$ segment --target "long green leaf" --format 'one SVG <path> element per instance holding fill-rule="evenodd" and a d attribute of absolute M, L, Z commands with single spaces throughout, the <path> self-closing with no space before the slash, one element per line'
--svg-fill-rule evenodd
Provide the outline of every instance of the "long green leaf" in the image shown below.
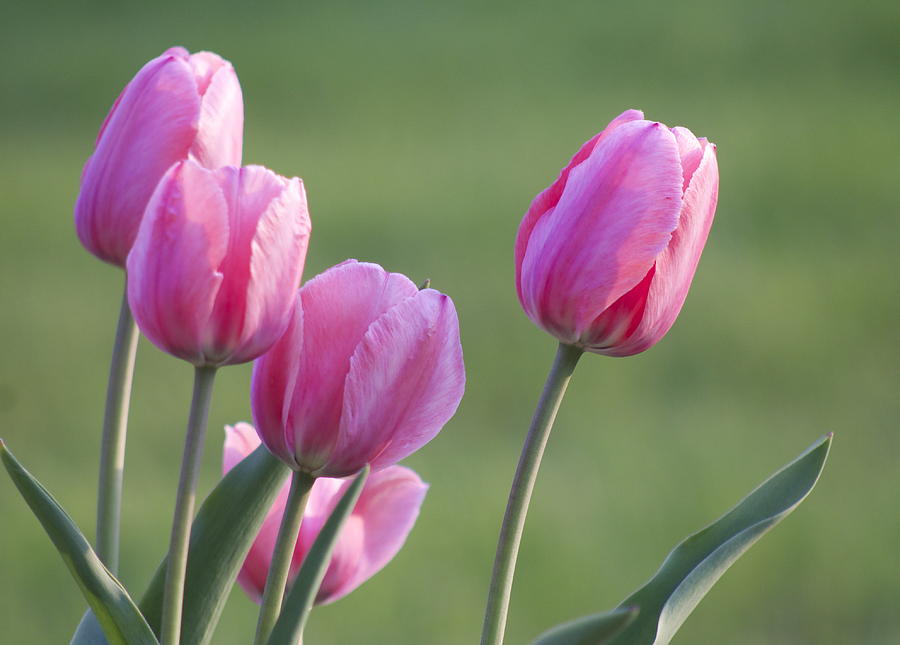
<path fill-rule="evenodd" d="M 831 442 L 830 434 L 819 440 L 793 461 L 769 478 L 730 511 L 708 527 L 688 537 L 671 552 L 653 578 L 624 601 L 619 607 L 640 606 L 640 615 L 611 641 L 608 645 L 667 645 L 692 611 L 713 585 L 736 560 L 765 533 L 790 513 L 810 492 L 815 485 L 824 466 Z"/>
<path fill-rule="evenodd" d="M 227 473 L 205 500 L 192 525 L 183 613 L 182 642 L 186 645 L 205 645 L 209 643 L 230 591 L 248 551 L 290 470 L 261 446 Z M 142 611 L 155 631 L 159 629 L 166 563 L 164 558 L 140 603 Z M 70 645 L 109 645 L 97 639 L 90 611 L 81 622 Z"/>
<path fill-rule="evenodd" d="M 285 601 L 280 615 L 271 634 L 268 645 L 294 645 L 300 641 L 305 624 L 320 586 L 325 575 L 341 528 L 351 513 L 360 495 L 369 472 L 367 465 L 356 477 L 339 501 L 324 525 L 305 558 L 291 589 Z"/>
<path fill-rule="evenodd" d="M 542 634 L 532 645 L 604 645 L 628 626 L 638 615 L 639 609 L 635 607 L 623 607 L 601 614 L 592 615 L 559 625 Z"/>
<path fill-rule="evenodd" d="M 158 645 L 158 641 L 142 615 L 122 585 L 104 566 L 92 549 L 89 543 L 72 520 L 50 494 L 15 458 L 4 443 L 0 440 L 0 457 L 10 477 L 56 547 L 94 613 L 105 637 L 111 645 Z"/>

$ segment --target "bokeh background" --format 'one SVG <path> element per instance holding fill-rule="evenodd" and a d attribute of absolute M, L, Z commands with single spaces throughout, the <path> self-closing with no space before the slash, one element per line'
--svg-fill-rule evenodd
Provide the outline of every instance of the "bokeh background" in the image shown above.
<path fill-rule="evenodd" d="M 710 521 L 825 431 L 837 433 L 832 455 L 821 483 L 804 505 L 735 565 L 690 618 L 674 643 L 864 645 L 900 642 L 900 453 L 898 388 L 900 103 L 900 4 L 890 0 L 853 3 L 804 0 L 661 2 L 295 2 L 111 3 L 7 4 L 0 30 L 0 212 L 0 339 L 0 435 L 91 535 L 102 403 L 122 275 L 84 252 L 74 236 L 72 214 L 80 170 L 109 105 L 140 65 L 173 44 L 216 51 L 235 63 L 246 102 L 245 160 L 305 178 L 315 226 L 307 277 L 349 257 L 376 261 L 451 294 L 460 313 L 469 387 L 458 414 L 431 445 L 407 461 L 433 486 L 407 547 L 383 572 L 345 600 L 315 611 L 306 637 L 309 644 L 384 643 L 450 645 L 476 643 L 499 521 L 522 438 L 556 345 L 521 314 L 513 289 L 512 244 L 520 216 L 580 145 L 626 107 L 710 138 L 719 146 L 721 189 L 717 219 L 683 314 L 665 341 L 639 357 L 583 359 L 560 414 L 532 506 L 513 598 L 508 644 L 523 644 L 554 623 L 612 607 L 650 576 L 676 541 Z M 138 596 L 161 556 L 167 537 L 190 386 L 191 368 L 141 341 L 127 461 L 122 579 Z M 0 642 L 12 644 L 67 643 L 84 601 L 45 536 L 5 476 L 0 479 Z M 200 494 L 218 479 L 223 424 L 248 419 L 249 366 L 224 369 L 217 384 Z M 214 641 L 222 645 L 250 643 L 256 608 L 236 590 Z"/>

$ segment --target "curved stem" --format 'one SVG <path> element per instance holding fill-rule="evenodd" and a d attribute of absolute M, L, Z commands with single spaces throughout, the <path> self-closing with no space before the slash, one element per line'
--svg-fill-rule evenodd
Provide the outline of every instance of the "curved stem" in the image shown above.
<path fill-rule="evenodd" d="M 119 555 L 119 535 L 127 423 L 136 352 L 139 334 L 128 304 L 127 281 L 122 300 L 110 366 L 104 414 L 99 473 L 96 536 L 95 547 L 97 555 L 113 574 L 117 574 Z"/>
<path fill-rule="evenodd" d="M 293 554 L 298 537 L 304 510 L 315 478 L 305 473 L 295 471 L 292 477 L 290 490 L 274 548 L 266 583 L 254 641 L 255 645 L 263 645 L 267 642 L 281 609 Z"/>
<path fill-rule="evenodd" d="M 501 530 L 495 557 L 482 634 L 481 645 L 502 645 L 516 561 L 528 507 L 544 450 L 556 415 L 574 369 L 582 353 L 581 349 L 573 346 L 560 344 L 531 423 L 523 448 L 511 488 Z"/>
<path fill-rule="evenodd" d="M 195 492 L 200 466 L 216 367 L 196 367 L 193 392 L 175 508 L 167 565 L 162 612 L 161 634 L 160 645 L 178 645 L 180 638 L 183 598 L 191 524 L 195 501 Z"/>

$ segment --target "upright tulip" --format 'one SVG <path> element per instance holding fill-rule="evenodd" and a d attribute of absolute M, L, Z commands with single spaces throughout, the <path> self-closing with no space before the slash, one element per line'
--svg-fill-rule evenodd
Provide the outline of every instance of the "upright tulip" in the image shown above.
<path fill-rule="evenodd" d="M 190 160 L 175 164 L 161 180 L 149 202 L 135 244 L 127 260 L 129 301 L 141 331 L 158 347 L 197 366 L 219 366 L 250 361 L 267 351 L 280 337 L 288 323 L 303 268 L 311 228 L 303 185 L 299 178 L 287 179 L 259 166 L 237 168 L 228 166 L 211 171 Z"/>
<path fill-rule="evenodd" d="M 674 322 L 684 302 L 714 216 L 719 186 L 715 145 L 681 127 L 670 128 L 643 119 L 643 113 L 630 109 L 612 121 L 604 130 L 584 144 L 556 181 L 536 197 L 520 225 L 515 250 L 516 280 L 519 299 L 529 319 L 563 343 L 608 356 L 627 356 L 646 350 L 662 338 Z"/>
<path fill-rule="evenodd" d="M 191 55 L 183 48 L 175 47 L 147 63 L 124 89 L 113 105 L 97 136 L 94 153 L 87 161 L 82 174 L 80 193 L 75 208 L 75 219 L 78 236 L 85 247 L 100 259 L 119 266 L 124 266 L 149 198 L 163 174 L 176 162 L 189 158 L 209 168 L 241 164 L 243 116 L 241 88 L 231 64 L 212 53 L 202 52 Z"/>
<path fill-rule="evenodd" d="M 348 594 L 383 568 L 402 547 L 417 518 L 428 487 L 413 470 L 399 466 L 392 466 L 371 475 L 366 482 L 358 502 L 339 535 L 324 579 L 316 597 L 316 604 L 328 604 Z M 242 567 L 237 581 L 257 604 L 261 600 L 278 531 L 288 495 L 289 484 L 285 484 L 263 523 Z M 310 492 L 292 559 L 289 577 L 292 581 L 329 515 L 351 481 L 319 477 Z M 260 441 L 253 427 L 243 422 L 226 428 L 223 461 L 223 475 L 259 446 Z"/>
<path fill-rule="evenodd" d="M 432 439 L 454 413 L 463 394 L 465 377 L 456 311 L 450 298 L 432 289 L 419 290 L 406 276 L 387 272 L 378 265 L 347 261 L 310 280 L 300 290 L 292 319 L 282 339 L 254 365 L 251 387 L 251 401 L 257 429 L 265 445 L 292 468 L 315 476 L 342 477 L 355 473 L 369 462 L 374 471 L 399 461 Z"/>

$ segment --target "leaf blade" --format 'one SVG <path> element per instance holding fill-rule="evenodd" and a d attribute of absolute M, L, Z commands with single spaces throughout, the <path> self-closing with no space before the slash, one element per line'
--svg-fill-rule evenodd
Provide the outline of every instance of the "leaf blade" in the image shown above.
<path fill-rule="evenodd" d="M 48 491 L 22 466 L 1 440 L 0 440 L 0 458 L 13 482 L 55 546 L 95 615 L 96 622 L 111 645 L 158 645 L 158 641 L 144 618 L 122 585 L 104 566 L 74 522 Z"/>
<path fill-rule="evenodd" d="M 593 615 L 577 619 L 557 626 L 544 633 L 535 640 L 531 645 L 604 645 L 628 626 L 637 616 L 640 610 L 636 607 L 620 607 L 608 612 Z"/>
<path fill-rule="evenodd" d="M 679 543 L 667 557 L 660 568 L 648 582 L 624 600 L 620 607 L 636 605 L 641 607 L 641 615 L 610 641 L 610 645 L 667 645 L 688 616 L 713 585 L 738 558 L 764 534 L 794 510 L 812 490 L 820 476 L 830 449 L 831 434 L 821 438 L 795 459 L 768 478 L 722 517 Z"/>

